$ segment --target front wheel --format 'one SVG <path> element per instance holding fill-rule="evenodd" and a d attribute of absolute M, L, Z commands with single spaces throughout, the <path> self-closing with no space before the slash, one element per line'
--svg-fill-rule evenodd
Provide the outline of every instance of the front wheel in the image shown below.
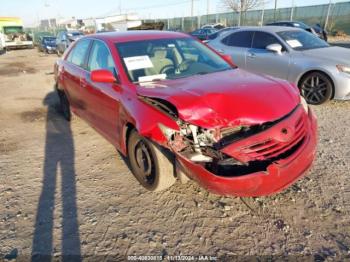
<path fill-rule="evenodd" d="M 135 177 L 143 187 L 150 191 L 160 191 L 168 188 L 174 184 L 176 180 L 174 173 L 174 166 L 171 160 L 169 160 L 161 148 L 157 145 L 145 138 L 141 136 L 134 130 L 132 130 L 128 140 L 128 156 L 130 164 L 131 169 Z"/>
<path fill-rule="evenodd" d="M 69 102 L 64 92 L 57 90 L 60 102 L 60 108 L 64 118 L 68 121 L 71 121 L 71 118 L 72 116 Z"/>
<path fill-rule="evenodd" d="M 330 100 L 332 96 L 333 86 L 332 82 L 328 76 L 323 73 L 319 72 L 311 72 L 303 77 L 299 83 L 299 87 L 302 95 L 309 104 L 315 105 L 319 105 L 324 103 Z"/>

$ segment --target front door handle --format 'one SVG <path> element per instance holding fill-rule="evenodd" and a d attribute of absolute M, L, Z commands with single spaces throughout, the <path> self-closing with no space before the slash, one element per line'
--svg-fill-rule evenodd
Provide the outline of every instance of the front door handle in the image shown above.
<path fill-rule="evenodd" d="M 87 79 L 81 78 L 80 79 L 80 85 L 82 88 L 86 88 L 88 84 L 86 80 Z"/>
<path fill-rule="evenodd" d="M 254 53 L 250 53 L 249 51 L 248 56 L 250 58 L 255 58 L 256 56 L 256 54 Z"/>

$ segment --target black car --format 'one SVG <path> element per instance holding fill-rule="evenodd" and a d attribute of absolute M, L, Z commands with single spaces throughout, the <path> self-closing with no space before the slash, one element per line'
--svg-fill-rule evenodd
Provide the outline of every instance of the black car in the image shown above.
<path fill-rule="evenodd" d="M 42 52 L 51 53 L 56 53 L 56 37 L 50 36 L 40 36 L 37 45 L 38 50 Z"/>
<path fill-rule="evenodd" d="M 209 35 L 214 33 L 219 30 L 213 28 L 201 28 L 203 29 L 198 29 L 190 33 L 190 35 L 191 35 L 197 38 L 202 41 L 207 40 Z"/>
<path fill-rule="evenodd" d="M 282 26 L 299 28 L 303 29 L 313 34 L 326 41 L 327 41 L 327 32 L 321 28 L 319 28 L 321 29 L 316 31 L 315 28 L 312 27 L 302 22 L 294 21 L 277 21 L 279 22 L 275 22 L 266 24 L 268 26 Z"/>
<path fill-rule="evenodd" d="M 328 39 L 328 32 L 324 29 L 322 28 L 320 24 L 315 24 L 317 25 L 313 26 L 314 31 L 315 31 L 320 38 L 325 40 L 326 42 Z"/>
<path fill-rule="evenodd" d="M 57 54 L 59 55 L 63 54 L 65 50 L 69 47 L 70 44 L 84 35 L 82 32 L 78 31 L 62 31 L 57 34 L 56 45 L 57 43 Z"/>

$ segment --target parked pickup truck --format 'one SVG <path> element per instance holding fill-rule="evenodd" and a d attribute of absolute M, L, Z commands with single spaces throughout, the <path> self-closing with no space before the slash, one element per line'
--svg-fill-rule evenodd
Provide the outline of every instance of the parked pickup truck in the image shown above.
<path fill-rule="evenodd" d="M 22 20 L 20 18 L 10 17 L 0 17 L 0 33 L 3 34 L 5 41 L 4 48 L 6 49 L 25 48 L 33 48 L 33 44 L 32 37 L 28 34 L 24 32 Z"/>

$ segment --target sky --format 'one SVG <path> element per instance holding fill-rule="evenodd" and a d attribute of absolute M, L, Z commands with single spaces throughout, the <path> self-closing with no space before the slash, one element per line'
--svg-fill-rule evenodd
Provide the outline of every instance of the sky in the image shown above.
<path fill-rule="evenodd" d="M 21 17 L 25 26 L 34 26 L 40 19 L 55 18 L 69 18 L 74 17 L 79 18 L 100 17 L 105 15 L 132 12 L 138 13 L 140 17 L 144 19 L 168 18 L 186 16 L 190 16 L 191 12 L 191 0 L 1 0 L 0 9 L 0 16 L 12 16 Z M 294 6 L 302 6 L 329 3 L 330 0 L 278 0 L 278 7 L 290 7 L 294 2 Z M 208 0 L 194 0 L 194 15 L 202 15 L 207 13 L 207 4 Z M 227 11 L 222 3 L 222 0 L 209 0 L 209 13 L 223 12 Z M 266 8 L 274 8 L 274 0 L 266 0 Z M 339 2 L 342 0 L 332 0 L 332 2 Z"/>

